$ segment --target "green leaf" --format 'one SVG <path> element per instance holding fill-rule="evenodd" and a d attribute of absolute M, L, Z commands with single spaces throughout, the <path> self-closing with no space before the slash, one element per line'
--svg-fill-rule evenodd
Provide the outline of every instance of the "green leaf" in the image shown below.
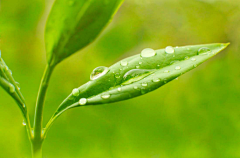
<path fill-rule="evenodd" d="M 124 0 L 56 0 L 53 6 L 46 25 L 45 35 L 45 39 L 47 56 L 48 63 L 51 65 L 55 65 L 74 53 L 78 51 L 86 46 L 90 43 L 96 38 L 106 25 L 112 18 Z"/>
<path fill-rule="evenodd" d="M 154 90 L 160 87 L 181 75 L 196 67 L 208 59 L 209 59 L 227 47 L 229 43 L 225 44 L 218 43 L 216 44 L 197 45 L 180 47 L 169 47 L 155 51 L 149 48 L 142 51 L 142 53 L 125 59 L 113 65 L 109 68 L 103 67 L 96 68 L 91 75 L 92 81 L 90 81 L 78 88 L 73 90 L 72 94 L 67 97 L 59 107 L 54 116 L 55 117 L 59 115 L 67 109 L 83 105 L 94 105 L 115 102 L 128 99 L 142 95 Z"/>

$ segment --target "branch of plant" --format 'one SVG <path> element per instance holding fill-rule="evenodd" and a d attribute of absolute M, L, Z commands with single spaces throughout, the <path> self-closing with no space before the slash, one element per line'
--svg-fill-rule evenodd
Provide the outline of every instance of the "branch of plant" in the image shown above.
<path fill-rule="evenodd" d="M 37 141 L 42 141 L 42 127 L 43 115 L 43 111 L 45 100 L 46 94 L 48 87 L 48 86 L 52 72 L 53 72 L 54 66 L 52 66 L 46 65 L 46 66 L 41 82 L 39 89 L 39 90 L 36 103 L 35 111 L 34 124 L 33 129 L 34 127 L 34 139 L 39 140 Z"/>

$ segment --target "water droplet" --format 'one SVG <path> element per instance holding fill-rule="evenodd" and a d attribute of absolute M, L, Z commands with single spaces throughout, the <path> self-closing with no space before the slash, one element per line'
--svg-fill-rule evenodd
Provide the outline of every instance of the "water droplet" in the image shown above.
<path fill-rule="evenodd" d="M 154 70 L 139 69 L 135 69 L 131 70 L 126 73 L 125 74 L 123 77 L 123 79 L 124 83 L 122 83 L 123 85 L 130 84 L 132 83 L 140 80 L 151 74 L 153 71 Z"/>
<path fill-rule="evenodd" d="M 79 101 L 79 105 L 85 105 L 87 103 L 87 99 L 85 98 L 81 98 Z"/>
<path fill-rule="evenodd" d="M 140 60 L 139 64 L 141 65 L 142 63 Z"/>
<path fill-rule="evenodd" d="M 197 67 L 197 65 L 195 64 L 192 66 Z"/>
<path fill-rule="evenodd" d="M 73 6 L 75 2 L 76 1 L 70 0 L 68 3 L 69 6 Z"/>
<path fill-rule="evenodd" d="M 169 73 L 170 71 L 169 70 L 165 70 L 164 73 Z"/>
<path fill-rule="evenodd" d="M 135 67 L 138 69 L 141 67 L 138 65 Z"/>
<path fill-rule="evenodd" d="M 115 76 L 115 78 L 120 78 L 121 77 L 119 73 L 117 73 L 113 76 Z"/>
<path fill-rule="evenodd" d="M 174 79 L 176 80 L 180 79 L 178 78 L 178 77 Z"/>
<path fill-rule="evenodd" d="M 117 90 L 120 92 L 122 89 L 119 87 Z"/>
<path fill-rule="evenodd" d="M 174 48 L 172 46 L 168 46 L 165 48 L 165 52 L 168 54 L 170 54 L 174 53 Z"/>
<path fill-rule="evenodd" d="M 150 48 L 145 48 L 147 49 L 142 50 L 141 55 L 141 57 L 152 57 L 156 55 L 156 54 L 155 50 L 154 50 Z"/>
<path fill-rule="evenodd" d="M 23 120 L 22 125 L 25 126 L 26 126 L 26 124 L 25 120 Z"/>
<path fill-rule="evenodd" d="M 153 82 L 159 82 L 161 80 L 158 78 L 153 78 Z"/>
<path fill-rule="evenodd" d="M 191 58 L 191 61 L 196 61 L 196 58 Z"/>
<path fill-rule="evenodd" d="M 128 64 L 128 62 L 126 61 L 121 61 L 120 64 L 122 66 L 127 66 Z"/>
<path fill-rule="evenodd" d="M 206 54 L 211 51 L 210 49 L 206 47 L 203 47 L 198 50 L 198 55 L 201 54 Z"/>
<path fill-rule="evenodd" d="M 182 68 L 180 66 L 176 66 L 175 68 L 176 70 L 180 70 Z"/>
<path fill-rule="evenodd" d="M 14 93 L 15 91 L 15 87 L 12 85 L 9 86 L 9 91 L 10 93 Z"/>
<path fill-rule="evenodd" d="M 15 82 L 17 86 L 18 90 L 20 90 L 20 84 L 17 82 Z"/>
<path fill-rule="evenodd" d="M 81 93 L 80 92 L 78 88 L 76 88 L 72 90 L 72 94 L 73 96 L 77 96 Z"/>
<path fill-rule="evenodd" d="M 105 94 L 101 96 L 102 99 L 106 99 L 110 98 L 110 94 Z"/>
<path fill-rule="evenodd" d="M 133 89 L 137 90 L 139 88 L 136 86 L 134 86 Z"/>
<path fill-rule="evenodd" d="M 148 86 L 149 85 L 145 82 L 143 82 L 142 85 L 144 87 Z"/>
<path fill-rule="evenodd" d="M 95 80 L 102 76 L 104 76 L 109 70 L 109 68 L 107 67 L 101 66 L 96 68 L 95 68 L 91 74 L 90 77 L 91 80 Z"/>
<path fill-rule="evenodd" d="M 187 55 L 184 59 L 186 60 L 190 58 L 188 57 Z"/>

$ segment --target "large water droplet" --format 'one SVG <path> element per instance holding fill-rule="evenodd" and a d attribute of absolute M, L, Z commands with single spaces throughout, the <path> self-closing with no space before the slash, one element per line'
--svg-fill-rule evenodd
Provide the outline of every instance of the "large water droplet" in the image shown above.
<path fill-rule="evenodd" d="M 156 54 L 155 50 L 154 50 L 150 48 L 145 48 L 147 49 L 142 50 L 141 55 L 141 57 L 151 57 L 156 55 Z"/>
<path fill-rule="evenodd" d="M 132 70 L 131 70 L 126 73 L 125 74 L 123 77 L 123 81 L 124 81 L 123 85 L 130 84 L 132 83 L 140 80 L 151 74 L 153 71 L 154 70 L 139 69 L 134 69 Z"/>
<path fill-rule="evenodd" d="M 106 99 L 110 98 L 110 94 L 105 94 L 101 96 L 102 99 Z"/>
<path fill-rule="evenodd" d="M 120 78 L 121 77 L 119 73 L 117 73 L 113 76 L 115 76 L 115 78 Z"/>
<path fill-rule="evenodd" d="M 203 47 L 198 50 L 198 55 L 202 54 L 206 54 L 211 51 L 210 49 L 206 47 Z"/>
<path fill-rule="evenodd" d="M 165 52 L 168 54 L 170 54 L 174 53 L 174 48 L 172 46 L 168 46 L 165 48 Z"/>
<path fill-rule="evenodd" d="M 149 85 L 145 82 L 143 82 L 142 85 L 144 87 L 148 86 Z"/>
<path fill-rule="evenodd" d="M 15 91 L 15 87 L 12 85 L 9 86 L 9 91 L 10 93 L 14 93 Z"/>
<path fill-rule="evenodd" d="M 109 68 L 107 67 L 102 66 L 95 68 L 91 74 L 90 77 L 91 80 L 95 80 L 106 74 L 109 70 Z"/>
<path fill-rule="evenodd" d="M 160 81 L 160 79 L 158 78 L 153 78 L 153 82 L 157 82 L 156 83 Z"/>
<path fill-rule="evenodd" d="M 175 68 L 176 70 L 180 70 L 182 68 L 180 66 L 176 66 Z"/>
<path fill-rule="evenodd" d="M 26 124 L 25 120 L 23 120 L 22 125 L 25 126 L 26 126 Z"/>
<path fill-rule="evenodd" d="M 80 92 L 78 88 L 76 88 L 72 90 L 72 95 L 75 96 L 79 96 Z"/>
<path fill-rule="evenodd" d="M 126 61 L 121 61 L 120 64 L 122 66 L 127 66 L 128 64 L 128 62 Z"/>
<path fill-rule="evenodd" d="M 81 98 L 79 101 L 79 105 L 85 105 L 87 103 L 87 99 L 85 98 Z"/>

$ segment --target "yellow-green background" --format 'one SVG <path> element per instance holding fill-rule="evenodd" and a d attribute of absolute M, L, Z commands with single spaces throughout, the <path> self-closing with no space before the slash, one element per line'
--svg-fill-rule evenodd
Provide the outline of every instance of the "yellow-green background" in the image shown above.
<path fill-rule="evenodd" d="M 169 45 L 176 46 L 222 42 L 231 42 L 230 46 L 215 57 L 193 70 L 155 91 L 137 98 L 107 105 L 83 107 L 70 110 L 61 116 L 52 127 L 44 143 L 43 152 L 44 158 L 157 158 L 240 158 L 240 45 L 240 0 L 126 0 L 114 18 L 112 22 L 95 42 L 80 52 L 72 56 L 60 64 L 55 71 L 51 80 L 44 111 L 44 124 L 49 119 L 59 104 L 73 89 L 88 81 L 90 72 L 97 66 L 108 66 L 125 57 L 139 53 L 143 49 L 147 47 L 156 49 L 163 48 Z M 44 27 L 48 13 L 52 4 L 52 0 L 0 0 L 1 5 L 0 22 L 0 48 L 2 52 L 2 56 L 12 71 L 15 78 L 21 85 L 22 92 L 26 98 L 31 118 L 33 118 L 35 100 L 41 76 L 46 62 L 44 47 Z M 20 111 L 11 98 L 0 88 L 0 158 L 30 158 L 30 145 L 24 128 Z"/>

